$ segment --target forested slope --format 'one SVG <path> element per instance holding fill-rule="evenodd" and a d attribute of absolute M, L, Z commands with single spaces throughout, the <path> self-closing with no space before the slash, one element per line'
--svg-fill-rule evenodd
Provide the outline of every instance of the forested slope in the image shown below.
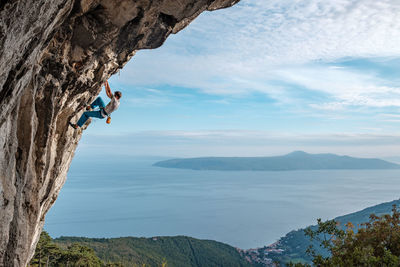
<path fill-rule="evenodd" d="M 224 266 L 228 267 L 243 266 L 252 266 L 244 260 L 236 249 L 226 244 L 210 240 L 201 240 L 184 236 L 170 237 L 138 238 L 132 237 L 110 238 L 111 239 L 100 238 L 62 237 L 53 240 L 58 244 L 62 246 L 67 246 L 76 243 L 93 248 L 97 256 L 101 258 L 104 262 L 121 262 L 125 266 L 141 266 L 144 264 L 147 266 L 162 266 L 163 263 L 169 266 L 179 267 L 200 266 Z"/>

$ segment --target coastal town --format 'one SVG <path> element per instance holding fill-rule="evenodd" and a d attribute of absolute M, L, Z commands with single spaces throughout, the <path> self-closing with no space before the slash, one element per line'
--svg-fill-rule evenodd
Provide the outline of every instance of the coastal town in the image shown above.
<path fill-rule="evenodd" d="M 280 241 L 278 241 L 270 245 L 260 248 L 248 249 L 246 250 L 238 249 L 239 253 L 249 262 L 258 266 L 272 267 L 276 267 L 280 266 L 279 261 L 275 260 L 280 257 L 283 253 L 284 249 L 280 248 Z"/>

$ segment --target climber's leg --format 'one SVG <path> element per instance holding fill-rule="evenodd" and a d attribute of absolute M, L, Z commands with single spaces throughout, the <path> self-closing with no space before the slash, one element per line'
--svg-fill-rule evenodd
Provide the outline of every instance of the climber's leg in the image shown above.
<path fill-rule="evenodd" d="M 100 108 L 104 108 L 105 106 L 104 102 L 101 97 L 97 97 L 95 101 L 89 106 L 92 108 L 98 107 Z"/>
<path fill-rule="evenodd" d="M 87 111 L 83 113 L 81 117 L 78 121 L 76 125 L 79 127 L 82 127 L 89 118 L 89 117 L 93 117 L 102 119 L 104 118 L 101 113 L 101 111 Z"/>

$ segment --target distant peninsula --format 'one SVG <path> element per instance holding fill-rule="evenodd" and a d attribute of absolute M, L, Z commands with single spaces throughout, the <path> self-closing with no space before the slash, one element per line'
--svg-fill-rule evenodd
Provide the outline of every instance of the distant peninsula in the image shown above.
<path fill-rule="evenodd" d="M 301 170 L 348 169 L 400 169 L 400 165 L 383 160 L 374 158 L 357 158 L 346 156 L 341 156 L 333 154 L 311 154 L 301 151 L 296 151 L 286 155 L 269 157 L 209 157 L 193 158 L 173 159 L 156 162 L 153 166 L 168 168 L 173 168 L 199 170 L 243 171 L 278 171 Z"/>

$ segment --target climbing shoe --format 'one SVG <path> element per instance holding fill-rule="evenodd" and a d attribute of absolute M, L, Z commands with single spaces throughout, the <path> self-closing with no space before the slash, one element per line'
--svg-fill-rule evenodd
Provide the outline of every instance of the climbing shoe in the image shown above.
<path fill-rule="evenodd" d="M 90 105 L 88 105 L 87 107 L 86 105 L 86 110 L 89 111 L 93 110 L 92 109 Z"/>
<path fill-rule="evenodd" d="M 69 124 L 72 128 L 77 129 L 78 129 L 78 125 L 76 124 L 72 124 L 74 123 L 69 122 Z"/>

